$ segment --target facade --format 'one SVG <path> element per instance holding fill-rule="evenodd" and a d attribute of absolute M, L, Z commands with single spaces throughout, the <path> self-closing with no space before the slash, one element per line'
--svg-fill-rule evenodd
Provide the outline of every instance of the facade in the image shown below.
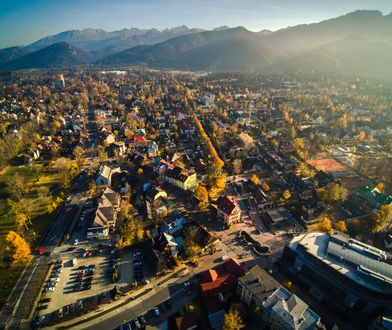
<path fill-rule="evenodd" d="M 224 224 L 229 227 L 233 224 L 238 223 L 241 221 L 241 210 L 238 203 L 235 199 L 234 197 L 227 195 L 226 196 L 222 196 L 218 198 L 217 205 L 217 219 Z"/>
<path fill-rule="evenodd" d="M 197 187 L 198 183 L 196 173 L 193 173 L 193 174 L 188 171 L 177 166 L 176 166 L 172 168 L 168 168 L 164 174 L 164 180 L 172 185 L 184 190 L 193 190 Z"/>
<path fill-rule="evenodd" d="M 111 184 L 112 175 L 115 173 L 120 173 L 121 171 L 119 167 L 115 165 L 111 164 L 104 164 L 100 166 L 96 180 L 96 185 L 99 186 L 110 186 Z"/>
<path fill-rule="evenodd" d="M 149 187 L 145 194 L 144 202 L 145 202 L 146 211 L 146 215 L 148 219 L 153 219 L 154 211 L 156 211 L 157 200 L 161 198 L 167 198 L 167 193 L 162 189 L 158 187 L 152 186 L 150 187 Z"/>
<path fill-rule="evenodd" d="M 237 293 L 241 300 L 248 306 L 255 306 L 262 307 L 267 298 L 280 287 L 280 284 L 263 269 L 258 265 L 257 265 L 252 268 L 243 276 L 238 279 Z"/>
<path fill-rule="evenodd" d="M 353 318 L 364 317 L 367 321 L 383 313 L 387 314 L 392 312 L 392 256 L 386 252 L 353 239 L 347 235 L 339 232 L 334 232 L 330 235 L 326 233 L 308 233 L 297 236 L 286 246 L 282 262 L 290 273 L 298 278 L 304 287 L 317 289 L 320 293 L 320 300 L 348 316 Z"/>
<path fill-rule="evenodd" d="M 279 287 L 263 304 L 263 320 L 268 324 L 271 329 L 275 330 L 314 330 L 317 326 L 319 324 L 320 318 L 317 314 L 310 309 L 309 306 L 295 295 L 291 293 L 283 287 Z"/>

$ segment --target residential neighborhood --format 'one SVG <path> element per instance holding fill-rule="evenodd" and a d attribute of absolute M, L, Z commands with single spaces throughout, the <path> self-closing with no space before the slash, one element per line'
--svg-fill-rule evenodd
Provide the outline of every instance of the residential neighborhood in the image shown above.
<path fill-rule="evenodd" d="M 120 73 L 96 70 L 64 71 L 49 74 L 33 72 L 21 76 L 16 72 L 0 89 L 1 127 L 1 191 L 4 203 L 1 208 L 11 229 L 5 236 L 5 251 L 16 250 L 26 268 L 18 266 L 13 256 L 3 255 L 4 263 L 15 269 L 15 279 L 0 280 L 4 293 L 0 321 L 8 329 L 30 327 L 48 329 L 228 329 L 228 321 L 237 324 L 230 329 L 368 329 L 391 316 L 392 264 L 392 220 L 391 131 L 392 117 L 378 112 L 392 103 L 371 93 L 365 98 L 366 91 L 381 88 L 361 80 L 355 82 L 357 90 L 349 89 L 354 81 L 337 78 L 333 81 L 304 75 L 271 77 L 248 74 L 196 74 L 133 68 Z"/>

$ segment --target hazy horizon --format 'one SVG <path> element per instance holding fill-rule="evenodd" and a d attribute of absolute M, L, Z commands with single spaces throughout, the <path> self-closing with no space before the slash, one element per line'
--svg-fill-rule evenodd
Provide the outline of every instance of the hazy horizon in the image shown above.
<path fill-rule="evenodd" d="M 114 0 L 110 3 L 99 0 L 86 0 L 82 1 L 72 0 L 65 2 L 45 0 L 38 0 L 33 2 L 26 0 L 17 0 L 0 4 L 0 48 L 4 48 L 18 45 L 26 45 L 46 36 L 69 30 L 91 28 L 111 31 L 134 27 L 142 29 L 156 28 L 160 30 L 185 25 L 191 28 L 211 29 L 225 25 L 232 27 L 242 26 L 251 31 L 259 31 L 266 29 L 273 31 L 290 26 L 313 23 L 343 15 L 356 10 L 379 10 L 385 15 L 391 13 L 392 9 L 390 0 L 376 0 L 371 2 L 364 0 L 347 0 L 343 1 L 333 0 L 326 3 L 315 3 L 310 0 L 302 0 L 295 3 L 288 0 L 245 0 L 240 2 L 232 0 L 218 0 L 211 3 L 205 0 L 198 1 L 190 0 L 185 3 L 179 0 L 168 0 L 163 4 L 158 0 L 143 1 L 135 0 L 128 1 L 122 0 Z"/>

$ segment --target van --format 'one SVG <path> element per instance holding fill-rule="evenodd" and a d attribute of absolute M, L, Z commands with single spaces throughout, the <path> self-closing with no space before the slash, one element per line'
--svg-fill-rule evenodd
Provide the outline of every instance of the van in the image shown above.
<path fill-rule="evenodd" d="M 77 259 L 75 258 L 73 259 L 72 260 L 72 265 L 73 267 L 77 266 Z"/>

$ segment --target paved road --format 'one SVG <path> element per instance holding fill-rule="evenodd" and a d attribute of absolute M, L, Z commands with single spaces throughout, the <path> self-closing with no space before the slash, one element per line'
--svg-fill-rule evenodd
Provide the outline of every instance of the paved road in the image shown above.
<path fill-rule="evenodd" d="M 81 326 L 81 329 L 104 330 L 112 329 L 139 316 L 144 315 L 147 322 L 147 324 L 155 325 L 167 319 L 169 315 L 175 312 L 195 298 L 196 290 L 194 290 L 189 296 L 184 289 L 182 283 L 176 283 L 156 292 L 154 295 L 147 298 L 142 297 L 138 299 L 138 303 L 130 308 L 126 305 L 117 309 L 116 312 L 117 314 L 110 317 L 104 316 L 101 318 L 94 321 L 95 324 L 90 324 L 85 326 Z M 153 306 L 158 306 L 158 305 L 170 298 L 173 308 L 169 311 L 160 307 L 161 316 L 158 319 L 152 311 Z"/>

